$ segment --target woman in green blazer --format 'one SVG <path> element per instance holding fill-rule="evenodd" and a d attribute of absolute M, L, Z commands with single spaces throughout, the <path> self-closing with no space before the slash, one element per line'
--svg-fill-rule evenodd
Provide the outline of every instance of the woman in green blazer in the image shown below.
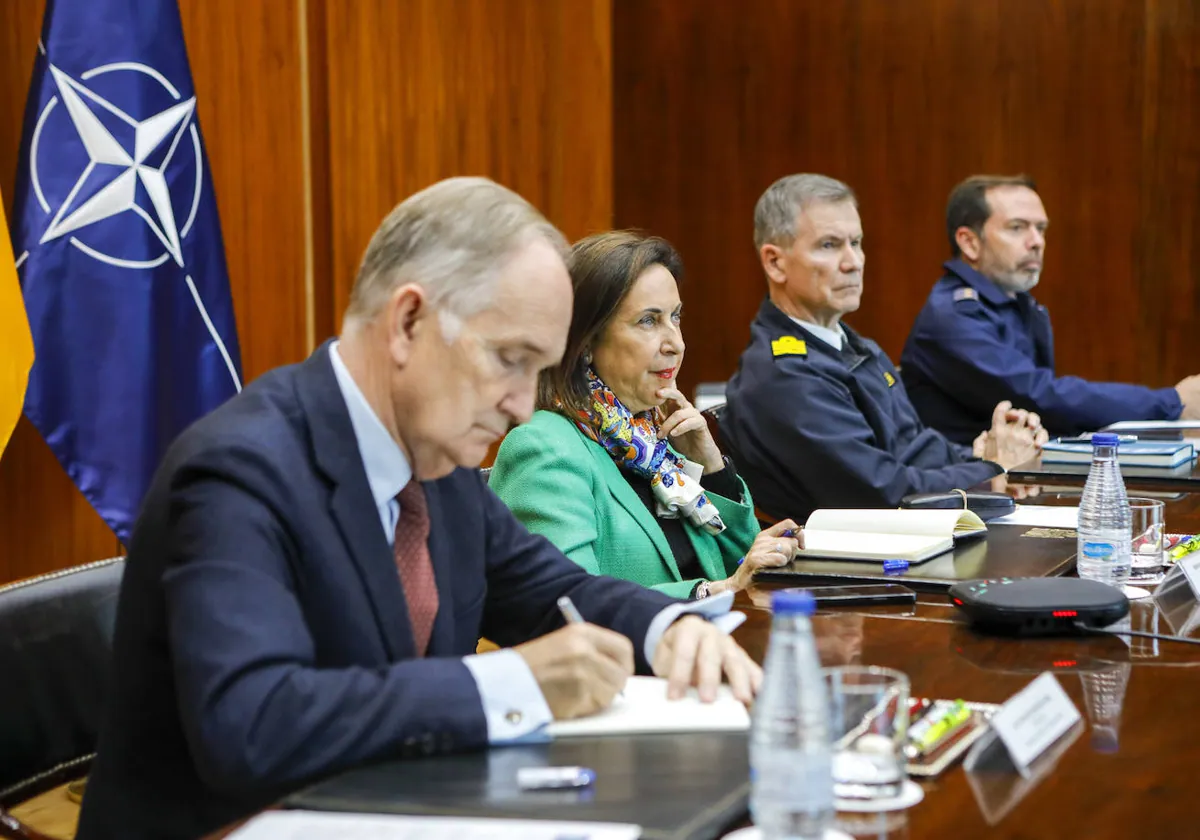
<path fill-rule="evenodd" d="M 589 572 L 629 579 L 682 599 L 744 589 L 756 569 L 788 563 L 803 539 L 799 528 L 789 519 L 760 532 L 749 493 L 732 463 L 719 452 L 704 418 L 675 386 L 684 351 L 678 281 L 683 271 L 676 251 L 662 239 L 618 231 L 590 236 L 575 245 L 568 260 L 575 295 L 573 316 L 562 363 L 541 373 L 537 409 L 531 420 L 510 432 L 502 443 L 490 477 L 490 485 L 530 530 L 543 535 Z"/>

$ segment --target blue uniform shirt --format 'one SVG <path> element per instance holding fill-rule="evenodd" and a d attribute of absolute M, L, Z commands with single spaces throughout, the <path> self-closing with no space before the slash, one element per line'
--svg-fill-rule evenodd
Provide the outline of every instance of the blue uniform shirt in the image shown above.
<path fill-rule="evenodd" d="M 997 464 L 973 458 L 969 451 L 921 424 L 894 366 L 878 346 L 844 325 L 843 349 L 837 350 L 788 317 L 767 299 L 751 327 L 751 341 L 726 389 L 727 402 L 720 419 L 720 435 L 761 510 L 775 518 L 793 517 L 802 522 L 817 508 L 895 507 L 904 495 L 971 487 L 1002 472 Z"/>
<path fill-rule="evenodd" d="M 992 412 L 999 401 L 1011 400 L 1015 407 L 1036 411 L 1051 434 L 1068 435 L 1094 430 L 1122 420 L 1177 420 L 1183 407 L 1175 388 L 1153 389 L 1137 385 L 1088 381 L 1074 376 L 1056 376 L 1051 325 L 1048 311 L 1026 292 L 1012 298 L 985 277 L 960 260 L 945 262 L 946 273 L 934 286 L 909 335 L 901 359 L 904 383 L 923 422 L 964 444 L 990 426 Z"/>

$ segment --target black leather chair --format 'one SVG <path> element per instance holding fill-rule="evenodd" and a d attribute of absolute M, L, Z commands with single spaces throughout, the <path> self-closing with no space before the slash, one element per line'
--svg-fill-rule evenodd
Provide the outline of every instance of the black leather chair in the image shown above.
<path fill-rule="evenodd" d="M 4 809 L 86 774 L 93 757 L 109 691 L 111 649 L 119 589 L 124 568 L 124 557 L 79 566 L 0 587 L 0 718 L 0 836 L 33 837 L 37 834 L 20 826 Z"/>
<path fill-rule="evenodd" d="M 726 406 L 722 404 L 705 409 L 701 413 L 705 420 L 709 428 L 710 434 L 719 447 L 723 449 L 719 432 L 719 422 Z"/>

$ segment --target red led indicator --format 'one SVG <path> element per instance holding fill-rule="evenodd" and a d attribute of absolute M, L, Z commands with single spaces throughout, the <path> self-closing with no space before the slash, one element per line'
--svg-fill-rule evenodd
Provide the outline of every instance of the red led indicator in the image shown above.
<path fill-rule="evenodd" d="M 1053 666 L 1057 668 L 1072 667 L 1077 665 L 1077 660 L 1062 660 L 1053 662 Z"/>
<path fill-rule="evenodd" d="M 1052 612 L 1053 617 L 1077 617 L 1077 610 L 1056 610 Z"/>
<path fill-rule="evenodd" d="M 963 604 L 962 600 L 957 598 L 953 598 L 953 602 L 957 605 L 961 606 Z"/>

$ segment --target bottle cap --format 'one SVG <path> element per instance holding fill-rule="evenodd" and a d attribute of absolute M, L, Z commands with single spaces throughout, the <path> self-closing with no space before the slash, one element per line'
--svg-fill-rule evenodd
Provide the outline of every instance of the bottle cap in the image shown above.
<path fill-rule="evenodd" d="M 1112 433 L 1094 433 L 1091 438 L 1092 447 L 1103 446 L 1113 446 L 1115 447 L 1119 445 L 1119 435 Z"/>
<path fill-rule="evenodd" d="M 816 606 L 815 598 L 810 592 L 782 590 L 772 593 L 771 601 L 773 613 L 777 615 L 799 615 L 810 616 L 815 612 Z"/>

